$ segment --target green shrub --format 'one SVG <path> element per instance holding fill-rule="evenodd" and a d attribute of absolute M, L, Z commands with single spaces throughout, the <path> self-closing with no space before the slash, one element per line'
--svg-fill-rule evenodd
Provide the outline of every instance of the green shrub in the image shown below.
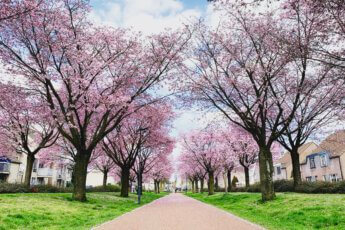
<path fill-rule="evenodd" d="M 86 189 L 88 193 L 89 192 L 120 192 L 120 187 L 117 185 L 108 185 L 104 188 L 103 186 L 90 187 Z"/>
<path fill-rule="evenodd" d="M 73 190 L 70 188 L 62 188 L 56 187 L 49 185 L 38 185 L 32 186 L 29 188 L 27 187 L 23 184 L 0 183 L 0 193 L 61 193 L 70 192 Z"/>
<path fill-rule="evenodd" d="M 231 182 L 233 188 L 236 188 L 236 185 L 239 181 L 237 177 L 235 176 L 234 176 Z"/>
<path fill-rule="evenodd" d="M 276 180 L 278 181 L 274 181 L 274 187 L 275 191 L 284 192 L 289 192 L 294 191 L 294 184 L 292 180 Z"/>
<path fill-rule="evenodd" d="M 24 193 L 29 192 L 29 190 L 25 185 L 21 184 L 16 184 L 4 183 L 0 183 L 0 194 L 3 193 Z"/>
<path fill-rule="evenodd" d="M 50 185 L 35 185 L 30 188 L 30 192 L 45 193 L 69 193 L 73 191 L 73 188 L 69 187 L 70 188 L 58 187 Z"/>
<path fill-rule="evenodd" d="M 292 180 L 276 180 L 278 181 L 274 181 L 274 186 L 275 192 L 288 192 L 311 193 L 340 193 L 345 194 L 345 181 L 335 182 L 321 182 L 323 181 L 315 182 L 308 182 L 304 181 L 295 191 Z M 256 183 L 252 185 L 250 185 L 247 189 L 246 187 L 232 188 L 233 193 L 234 192 L 261 192 L 260 185 L 260 183 Z"/>

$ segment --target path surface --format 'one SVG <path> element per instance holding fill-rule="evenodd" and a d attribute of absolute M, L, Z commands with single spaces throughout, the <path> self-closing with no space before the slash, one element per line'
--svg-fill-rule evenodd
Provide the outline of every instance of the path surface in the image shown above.
<path fill-rule="evenodd" d="M 171 194 L 117 218 L 94 229 L 101 230 L 233 230 L 242 230 L 263 229 L 260 227 L 250 223 L 219 209 L 180 194 Z"/>

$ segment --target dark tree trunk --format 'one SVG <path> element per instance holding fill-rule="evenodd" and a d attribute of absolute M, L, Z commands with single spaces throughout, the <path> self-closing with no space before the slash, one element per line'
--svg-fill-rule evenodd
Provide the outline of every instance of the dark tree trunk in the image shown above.
<path fill-rule="evenodd" d="M 108 172 L 109 171 L 105 170 L 103 172 L 103 188 L 106 188 L 107 184 Z"/>
<path fill-rule="evenodd" d="M 86 187 L 87 169 L 89 161 L 90 156 L 91 155 L 84 152 L 85 153 L 77 153 L 76 160 L 75 158 L 74 175 L 74 186 L 73 199 L 80 201 L 86 201 Z"/>
<path fill-rule="evenodd" d="M 270 148 L 266 146 L 260 146 L 259 158 L 260 178 L 261 189 L 262 197 L 262 201 L 269 201 L 274 199 L 275 195 L 273 183 L 273 166 L 272 155 L 270 151 Z"/>
<path fill-rule="evenodd" d="M 160 193 L 160 183 L 161 182 L 157 181 L 157 193 Z"/>
<path fill-rule="evenodd" d="M 200 182 L 200 193 L 203 193 L 204 187 L 204 179 L 201 179 Z"/>
<path fill-rule="evenodd" d="M 294 181 L 294 185 L 295 191 L 297 188 L 301 183 L 302 182 L 301 177 L 300 165 L 298 149 L 292 149 L 291 153 L 292 165 L 292 172 Z"/>
<path fill-rule="evenodd" d="M 209 182 L 208 191 L 208 195 L 213 195 L 214 193 L 214 173 L 215 172 L 211 171 L 208 173 L 209 177 Z"/>
<path fill-rule="evenodd" d="M 248 188 L 250 184 L 249 177 L 249 167 L 243 166 L 245 174 L 245 187 Z"/>
<path fill-rule="evenodd" d="M 128 197 L 129 195 L 129 181 L 130 173 L 130 169 L 126 167 L 122 167 L 121 170 L 121 191 L 120 196 L 123 197 Z"/>
<path fill-rule="evenodd" d="M 195 180 L 195 190 L 197 194 L 199 191 L 198 180 Z"/>
<path fill-rule="evenodd" d="M 228 188 L 228 192 L 231 192 L 232 187 L 231 180 L 231 170 L 228 170 L 227 172 L 227 176 Z"/>
<path fill-rule="evenodd" d="M 218 176 L 216 176 L 215 179 L 215 190 L 218 191 L 219 191 L 219 185 L 218 180 Z"/>
<path fill-rule="evenodd" d="M 24 182 L 25 186 L 30 187 L 31 178 L 33 166 L 35 158 L 34 154 L 28 154 L 27 157 L 26 169 L 25 173 L 25 177 Z"/>
<path fill-rule="evenodd" d="M 195 181 L 193 180 L 191 180 L 192 186 L 192 193 L 195 193 Z"/>

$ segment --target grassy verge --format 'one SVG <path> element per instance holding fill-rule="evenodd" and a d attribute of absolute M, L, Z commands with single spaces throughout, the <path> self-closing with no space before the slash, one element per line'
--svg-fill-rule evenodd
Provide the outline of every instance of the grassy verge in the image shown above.
<path fill-rule="evenodd" d="M 230 193 L 228 194 L 220 193 L 210 196 L 206 194 L 196 194 L 188 193 L 187 195 L 198 200 L 205 202 L 223 209 L 243 218 L 267 228 L 268 229 L 321 229 L 345 229 L 345 195 L 327 194 L 309 194 L 287 193 L 278 193 L 276 200 L 265 203 L 260 202 L 261 194 L 255 193 Z"/>
<path fill-rule="evenodd" d="M 71 200 L 71 194 L 61 194 L 63 193 L 53 194 L 44 193 L 42 194 L 0 194 L 0 230 L 15 229 L 89 229 L 93 226 L 103 223 L 138 207 L 136 195 L 131 194 L 129 198 L 123 198 L 119 197 L 119 193 L 88 193 L 88 202 L 82 203 Z M 142 199 L 142 205 L 148 203 L 165 195 L 165 193 L 158 194 L 150 193 L 144 193 Z"/>

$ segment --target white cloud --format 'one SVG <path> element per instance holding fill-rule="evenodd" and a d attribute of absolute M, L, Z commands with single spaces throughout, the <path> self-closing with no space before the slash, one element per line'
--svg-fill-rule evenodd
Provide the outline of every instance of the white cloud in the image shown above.
<path fill-rule="evenodd" d="M 186 9 L 182 2 L 177 0 L 112 0 L 105 3 L 100 0 L 96 0 L 92 2 L 95 6 L 90 17 L 95 24 L 128 27 L 129 27 L 147 34 L 160 32 L 166 28 L 176 28 L 182 25 L 182 23 L 187 23 L 194 19 L 201 17 L 202 13 L 199 9 Z"/>

